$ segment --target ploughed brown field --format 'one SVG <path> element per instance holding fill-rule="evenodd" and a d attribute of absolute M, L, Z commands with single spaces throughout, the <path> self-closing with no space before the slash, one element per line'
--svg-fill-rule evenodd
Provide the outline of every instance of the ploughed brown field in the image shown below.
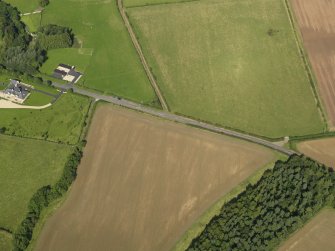
<path fill-rule="evenodd" d="M 260 146 L 167 121 L 131 111 L 106 105 L 98 108 L 94 117 L 88 137 L 88 141 L 78 175 L 66 201 L 47 222 L 38 240 L 36 250 L 46 251 L 51 250 L 77 250 L 158 251 L 170 250 L 181 236 L 204 211 L 217 200 L 261 167 L 274 160 L 275 154 L 271 151 Z"/>
<path fill-rule="evenodd" d="M 307 224 L 290 238 L 277 250 L 280 251 L 331 251 L 335 250 L 335 243 L 334 239 L 335 233 L 335 209 L 325 209 L 316 216 Z"/>
<path fill-rule="evenodd" d="M 335 0 L 291 0 L 292 4 L 302 35 L 305 47 L 309 56 L 313 70 L 314 70 L 318 83 L 320 93 L 327 112 L 330 126 L 335 127 Z"/>
<path fill-rule="evenodd" d="M 298 144 L 298 150 L 308 156 L 328 166 L 335 168 L 335 137 L 333 138 L 319 139 L 317 140 L 305 141 Z"/>

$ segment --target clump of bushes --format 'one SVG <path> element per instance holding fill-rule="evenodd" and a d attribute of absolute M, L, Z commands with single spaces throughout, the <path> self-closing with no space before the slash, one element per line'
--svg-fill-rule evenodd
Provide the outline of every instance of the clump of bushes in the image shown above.
<path fill-rule="evenodd" d="M 38 46 L 42 49 L 46 50 L 60 48 L 64 48 L 71 47 L 73 44 L 74 40 L 74 36 L 71 29 L 64 27 L 52 24 L 48 24 L 50 25 L 43 26 L 38 29 Z"/>
<path fill-rule="evenodd" d="M 22 73 L 33 74 L 37 72 L 40 66 L 44 63 L 47 58 L 47 50 L 51 49 L 71 47 L 73 44 L 74 36 L 70 28 L 60 26 L 51 24 L 41 27 L 38 31 L 35 37 L 34 37 L 26 31 L 26 26 L 21 20 L 19 11 L 10 5 L 0 0 L 0 66 L 14 72 L 16 71 Z M 49 2 L 49 0 L 40 0 L 40 6 L 46 6 Z"/>
<path fill-rule="evenodd" d="M 279 30 L 277 30 L 270 28 L 267 32 L 268 35 L 270 36 L 274 36 L 275 34 L 279 32 Z"/>
<path fill-rule="evenodd" d="M 39 4 L 41 7 L 45 7 L 49 4 L 49 0 L 39 0 Z"/>
<path fill-rule="evenodd" d="M 196 238 L 192 242 L 188 249 L 189 251 L 202 250 L 271 250 L 278 246 L 282 240 L 285 240 L 288 236 L 301 227 L 310 219 L 322 208 L 326 206 L 334 206 L 335 184 L 335 176 L 333 170 L 322 165 L 306 157 L 294 155 L 289 158 L 286 162 L 278 161 L 272 170 L 267 170 L 263 175 L 260 181 L 254 185 L 249 185 L 244 192 L 223 206 L 219 215 L 215 216 L 207 225 L 202 233 Z"/>
<path fill-rule="evenodd" d="M 36 192 L 32 197 L 28 205 L 28 212 L 25 218 L 21 223 L 17 229 L 14 234 L 13 242 L 15 251 L 25 250 L 28 246 L 32 236 L 34 228 L 39 219 L 41 213 L 43 209 L 47 207 L 50 203 L 59 198 L 67 191 L 72 183 L 75 179 L 77 175 L 77 168 L 79 164 L 82 157 L 82 150 L 80 147 L 76 147 L 71 155 L 69 156 L 64 168 L 62 175 L 54 186 L 45 186 L 37 190 Z"/>

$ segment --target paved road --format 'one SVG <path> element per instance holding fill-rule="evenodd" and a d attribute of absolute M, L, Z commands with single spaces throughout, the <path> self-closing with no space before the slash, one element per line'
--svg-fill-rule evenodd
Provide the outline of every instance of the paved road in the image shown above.
<path fill-rule="evenodd" d="M 140 45 L 132 28 L 123 7 L 123 3 L 122 0 L 118 0 L 117 2 L 118 8 L 123 20 L 129 34 L 136 50 L 140 58 L 142 64 L 148 77 L 151 84 L 160 102 L 163 109 L 167 111 L 168 111 L 168 106 L 157 84 L 155 79 L 152 74 L 148 65 L 145 58 Z"/>
<path fill-rule="evenodd" d="M 274 143 L 257 137 L 242 133 L 216 126 L 203 122 L 193 119 L 171 113 L 166 111 L 158 110 L 153 108 L 147 107 L 137 103 L 112 96 L 109 96 L 96 93 L 73 86 L 69 85 L 65 86 L 57 83 L 53 83 L 54 86 L 61 89 L 63 88 L 67 89 L 72 88 L 74 92 L 80 94 L 91 97 L 97 100 L 102 100 L 124 107 L 145 113 L 149 114 L 169 120 L 178 122 L 183 124 L 190 125 L 204 129 L 223 134 L 255 143 L 259 144 L 277 151 L 287 155 L 297 154 L 292 150 L 287 149 L 279 145 L 274 144 Z"/>

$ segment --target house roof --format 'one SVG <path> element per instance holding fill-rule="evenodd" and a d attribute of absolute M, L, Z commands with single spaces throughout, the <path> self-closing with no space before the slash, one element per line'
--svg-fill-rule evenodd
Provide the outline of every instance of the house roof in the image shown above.
<path fill-rule="evenodd" d="M 56 69 L 55 69 L 53 73 L 53 77 L 61 79 L 65 76 L 67 75 L 67 73 L 63 71 Z"/>
<path fill-rule="evenodd" d="M 4 92 L 4 93 L 14 95 L 19 98 L 24 100 L 29 93 L 29 89 L 25 86 L 20 84 L 19 81 L 15 80 L 10 80 L 11 84 L 8 87 Z"/>
<path fill-rule="evenodd" d="M 68 72 L 68 75 L 72 76 L 75 78 L 71 81 L 74 83 L 76 83 L 76 82 L 82 75 L 81 73 L 76 71 L 72 69 Z"/>
<path fill-rule="evenodd" d="M 62 64 L 57 65 L 59 66 L 70 70 L 74 67 L 64 64 L 60 63 Z"/>

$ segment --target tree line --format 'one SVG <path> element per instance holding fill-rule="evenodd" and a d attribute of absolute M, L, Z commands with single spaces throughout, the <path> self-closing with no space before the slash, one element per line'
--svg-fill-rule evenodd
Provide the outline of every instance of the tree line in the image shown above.
<path fill-rule="evenodd" d="M 248 185 L 245 191 L 235 198 L 223 206 L 219 214 L 210 220 L 201 234 L 193 240 L 187 250 L 189 251 L 202 250 L 258 250 L 272 250 L 276 247 L 291 234 L 295 231 L 300 228 L 309 220 L 321 209 L 326 206 L 330 206 L 334 207 L 335 183 L 335 177 L 333 169 L 321 165 L 315 161 L 303 156 L 293 155 L 286 162 L 278 161 L 272 170 L 267 170 L 259 181 L 254 185 Z"/>
<path fill-rule="evenodd" d="M 0 66 L 11 71 L 17 71 L 22 73 L 33 74 L 37 72 L 40 66 L 44 63 L 47 58 L 47 53 L 48 49 L 65 48 L 73 46 L 74 36 L 71 29 L 69 28 L 51 24 L 40 27 L 34 35 L 28 33 L 25 25 L 21 20 L 19 11 L 15 8 L 1 0 L 0 1 Z"/>
<path fill-rule="evenodd" d="M 48 206 L 52 202 L 61 197 L 69 188 L 72 183 L 75 179 L 77 175 L 77 168 L 79 164 L 82 157 L 82 146 L 78 146 L 80 147 L 75 147 L 73 152 L 68 158 L 66 163 L 62 174 L 60 178 L 55 185 L 51 186 L 44 186 L 37 190 L 30 200 L 28 204 L 28 213 L 14 233 L 13 243 L 14 247 L 14 251 L 20 251 L 25 250 L 28 246 L 32 237 L 34 228 L 40 217 L 42 210 Z"/>

